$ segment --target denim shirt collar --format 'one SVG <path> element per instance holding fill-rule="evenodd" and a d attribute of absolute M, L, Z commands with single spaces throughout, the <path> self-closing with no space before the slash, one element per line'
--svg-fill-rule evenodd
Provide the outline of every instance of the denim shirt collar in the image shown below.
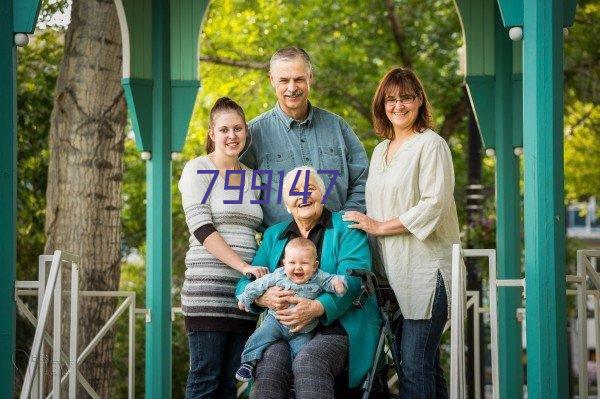
<path fill-rule="evenodd" d="M 288 131 L 294 126 L 294 124 L 298 125 L 302 125 L 311 126 L 312 122 L 313 114 L 313 108 L 309 100 L 308 103 L 308 113 L 307 117 L 304 121 L 300 122 L 294 119 L 288 115 L 284 113 L 278 102 L 274 109 L 276 114 L 282 122 Z"/>

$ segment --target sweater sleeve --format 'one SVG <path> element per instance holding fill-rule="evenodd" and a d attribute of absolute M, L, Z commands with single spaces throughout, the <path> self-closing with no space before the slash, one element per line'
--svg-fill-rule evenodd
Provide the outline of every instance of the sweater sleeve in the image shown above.
<path fill-rule="evenodd" d="M 202 225 L 202 226 L 195 230 L 193 234 L 199 242 L 203 245 L 206 238 L 212 234 L 212 233 L 217 231 L 213 224 L 209 222 L 209 224 Z"/>
<path fill-rule="evenodd" d="M 199 174 L 197 170 L 201 170 L 201 164 L 196 160 L 192 160 L 187 163 L 184 168 L 180 179 L 178 185 L 182 200 L 182 204 L 185 215 L 186 221 L 190 234 L 194 234 L 196 230 L 205 225 L 213 224 L 212 216 L 210 206 L 210 193 L 207 194 L 213 176 L 208 174 Z M 202 201 L 206 195 L 204 203 Z"/>
<path fill-rule="evenodd" d="M 271 266 L 269 261 L 272 250 L 273 242 L 275 238 L 272 229 L 270 228 L 265 231 L 262 242 L 259 247 L 253 259 L 252 264 L 254 266 L 264 266 L 268 267 L 270 272 L 277 270 Z M 247 285 L 252 281 L 245 276 L 242 277 L 237 284 L 235 293 L 237 298 L 243 293 Z M 259 307 L 255 304 L 247 308 L 254 313 L 260 313 L 266 309 Z"/>

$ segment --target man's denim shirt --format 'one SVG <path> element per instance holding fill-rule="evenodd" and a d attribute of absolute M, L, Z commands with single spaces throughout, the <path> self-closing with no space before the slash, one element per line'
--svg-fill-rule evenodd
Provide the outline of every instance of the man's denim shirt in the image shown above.
<path fill-rule="evenodd" d="M 340 174 L 325 204 L 330 211 L 355 210 L 365 213 L 365 186 L 368 170 L 368 160 L 364 147 L 350 126 L 339 116 L 322 109 L 312 106 L 309 102 L 309 114 L 305 121 L 299 122 L 285 114 L 278 104 L 272 109 L 258 116 L 248 124 L 252 142 L 239 160 L 252 169 L 273 170 L 273 176 L 269 203 L 263 206 L 263 229 L 279 222 L 291 219 L 283 204 L 277 204 L 279 186 L 281 176 L 298 166 L 309 165 L 318 170 L 338 170 Z M 327 189 L 332 175 L 321 174 Z M 261 175 L 264 184 L 266 175 Z"/>

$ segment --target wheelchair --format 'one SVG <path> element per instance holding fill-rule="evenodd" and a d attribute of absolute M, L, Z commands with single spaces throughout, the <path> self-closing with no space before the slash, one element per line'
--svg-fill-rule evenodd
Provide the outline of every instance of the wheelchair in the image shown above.
<path fill-rule="evenodd" d="M 391 393 L 387 383 L 391 373 L 395 373 L 396 369 L 395 365 L 399 365 L 400 357 L 393 344 L 395 340 L 392 324 L 400 315 L 398 303 L 392 290 L 389 285 L 379 284 L 378 280 L 375 274 L 369 271 L 362 269 L 347 269 L 347 275 L 361 278 L 361 291 L 358 297 L 354 300 L 353 305 L 357 307 L 362 307 L 367 298 L 375 296 L 380 316 L 381 322 L 377 347 L 370 370 L 361 386 L 362 394 L 362 399 L 368 399 L 399 398 Z M 388 349 L 391 354 L 391 358 L 386 354 L 385 348 L 386 343 Z"/>
<path fill-rule="evenodd" d="M 375 295 L 381 322 L 377 347 L 370 370 L 360 388 L 360 392 L 348 389 L 345 383 L 340 378 L 336 379 L 336 397 L 352 398 L 359 397 L 363 399 L 397 399 L 398 395 L 392 394 L 388 386 L 388 378 L 397 372 L 395 365 L 399 364 L 400 358 L 393 344 L 395 339 L 392 327 L 392 323 L 398 318 L 400 313 L 398 304 L 392 289 L 389 285 L 380 284 L 375 274 L 364 269 L 347 269 L 347 275 L 361 278 L 361 290 L 359 295 L 353 302 L 354 307 L 363 307 L 366 300 Z M 252 281 L 256 277 L 249 272 L 246 276 Z M 391 354 L 391 358 L 385 353 L 386 345 Z"/>

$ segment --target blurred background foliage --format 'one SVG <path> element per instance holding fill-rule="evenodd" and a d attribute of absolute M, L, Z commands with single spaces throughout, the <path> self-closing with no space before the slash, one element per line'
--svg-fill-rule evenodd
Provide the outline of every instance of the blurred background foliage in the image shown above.
<path fill-rule="evenodd" d="M 370 119 L 370 101 L 379 80 L 391 66 L 408 64 L 419 74 L 433 107 L 436 128 L 449 142 L 453 156 L 456 178 L 455 195 L 464 238 L 474 242 L 476 247 L 493 247 L 495 234 L 494 185 L 494 160 L 488 157 L 483 158 L 483 184 L 487 188 L 483 217 L 478 225 L 466 227 L 465 188 L 467 181 L 467 113 L 457 52 L 462 44 L 460 25 L 452 0 L 365 0 L 361 1 L 275 0 L 213 0 L 207 12 L 200 38 L 200 77 L 202 86 L 193 115 L 188 138 L 180 160 L 173 162 L 173 305 L 178 306 L 188 239 L 177 183 L 185 161 L 204 153 L 204 141 L 208 124 L 208 111 L 218 97 L 229 96 L 241 104 L 249 120 L 274 106 L 275 98 L 268 80 L 268 61 L 275 49 L 295 44 L 306 49 L 313 59 L 314 79 L 310 99 L 313 104 L 339 114 L 350 123 L 370 154 L 377 142 Z M 68 13 L 69 2 L 65 0 L 44 0 L 38 30 L 28 46 L 18 49 L 19 64 L 17 73 L 18 109 L 18 280 L 36 279 L 37 257 L 44 249 L 44 217 L 48 151 L 48 136 L 53 94 L 62 54 L 64 27 L 56 17 Z M 580 201 L 600 194 L 600 137 L 599 74 L 600 1 L 596 0 L 579 0 L 575 23 L 565 41 L 565 201 Z M 122 221 L 123 225 L 121 289 L 137 292 L 137 307 L 144 307 L 145 291 L 145 165 L 135 148 L 133 134 L 129 134 L 125 146 Z M 182 397 L 188 368 L 187 341 L 181 317 L 177 317 L 173 331 L 173 397 Z M 120 321 L 115 352 L 115 397 L 126 397 L 126 323 Z M 140 317 L 137 327 L 136 396 L 143 397 L 144 323 Z M 18 348 L 28 348 L 32 330 L 18 317 Z M 569 241 L 568 255 L 584 243 Z"/>

